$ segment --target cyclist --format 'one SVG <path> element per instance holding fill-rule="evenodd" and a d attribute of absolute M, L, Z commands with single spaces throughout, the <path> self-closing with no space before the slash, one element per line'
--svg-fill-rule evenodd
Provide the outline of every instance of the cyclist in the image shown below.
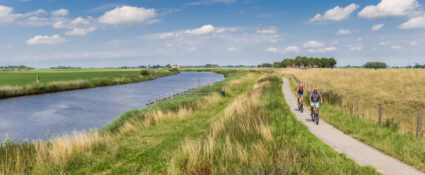
<path fill-rule="evenodd" d="M 303 84 L 300 84 L 297 90 L 297 94 L 298 102 L 300 102 L 300 97 L 301 99 L 301 103 L 303 103 L 303 96 L 304 88 Z"/>
<path fill-rule="evenodd" d="M 310 96 L 311 112 L 311 117 L 313 114 L 313 110 L 315 106 L 317 110 L 316 111 L 318 115 L 319 113 L 319 97 L 320 99 L 320 103 L 323 103 L 323 99 L 321 94 L 318 90 L 318 88 L 314 88 L 314 90 L 315 91 L 311 92 Z"/>

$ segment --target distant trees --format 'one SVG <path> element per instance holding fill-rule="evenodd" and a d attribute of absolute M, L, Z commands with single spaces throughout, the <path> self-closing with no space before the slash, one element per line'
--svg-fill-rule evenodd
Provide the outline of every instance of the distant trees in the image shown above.
<path fill-rule="evenodd" d="M 415 66 L 412 67 L 417 68 L 425 68 L 425 64 L 423 65 L 421 65 L 417 63 L 416 62 Z"/>
<path fill-rule="evenodd" d="M 55 66 L 57 67 L 52 67 L 49 69 L 83 69 L 81 67 L 77 67 L 67 66 Z"/>
<path fill-rule="evenodd" d="M 219 65 L 215 64 L 206 64 L 205 67 L 208 68 L 214 68 L 219 67 Z"/>
<path fill-rule="evenodd" d="M 381 68 L 387 68 L 387 64 L 384 62 L 368 62 L 362 67 L 367 68 L 372 68 L 376 69 Z"/>
<path fill-rule="evenodd" d="M 264 63 L 257 66 L 260 67 L 265 67 L 263 68 L 270 67 L 280 68 L 283 67 L 283 68 L 290 67 L 310 67 L 329 68 L 334 68 L 337 63 L 337 61 L 333 58 L 317 58 L 301 56 L 297 56 L 295 59 L 287 58 L 284 59 L 280 62 L 275 62 L 272 64 L 268 63 Z"/>
<path fill-rule="evenodd" d="M 0 71 L 16 71 L 27 70 L 31 70 L 35 68 L 25 66 L 23 65 L 16 66 L 12 65 L 7 65 L 9 66 L 0 66 Z"/>
<path fill-rule="evenodd" d="M 260 64 L 256 67 L 264 68 L 268 68 L 273 67 L 273 65 L 269 63 L 262 63 L 264 64 Z"/>

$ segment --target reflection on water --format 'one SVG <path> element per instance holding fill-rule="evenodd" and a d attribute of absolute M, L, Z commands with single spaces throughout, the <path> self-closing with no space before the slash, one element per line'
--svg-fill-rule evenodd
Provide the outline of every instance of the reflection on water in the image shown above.
<path fill-rule="evenodd" d="M 39 139 L 46 139 L 48 134 L 54 136 L 60 134 L 70 133 L 75 130 L 81 130 L 93 128 L 99 128 L 110 123 L 122 113 L 126 110 L 145 107 L 147 100 L 178 90 L 194 87 L 198 78 L 200 81 L 200 85 L 203 86 L 210 82 L 220 81 L 224 79 L 224 75 L 208 72 L 182 72 L 181 74 L 160 78 L 155 80 L 130 84 L 95 88 L 62 92 L 0 100 L 0 136 L 8 135 L 10 139 L 22 140 L 26 138 L 30 140 Z"/>

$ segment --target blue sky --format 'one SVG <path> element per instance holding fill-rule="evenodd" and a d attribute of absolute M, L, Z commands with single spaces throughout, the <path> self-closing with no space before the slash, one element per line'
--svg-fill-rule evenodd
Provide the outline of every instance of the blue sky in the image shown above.
<path fill-rule="evenodd" d="M 317 57 L 335 57 L 338 61 L 338 65 L 361 65 L 368 61 L 384 61 L 393 66 L 409 65 L 416 63 L 425 64 L 425 23 L 424 0 L 377 0 L 359 1 L 337 0 L 326 1 L 322 0 L 301 0 L 293 1 L 259 0 L 131 0 L 124 1 L 100 0 L 0 0 L 0 65 L 10 65 L 23 64 L 39 68 L 44 68 L 60 65 L 88 67 L 110 67 L 161 64 L 197 65 L 211 63 L 223 65 L 234 64 L 254 65 L 265 62 L 272 62 L 299 55 Z"/>

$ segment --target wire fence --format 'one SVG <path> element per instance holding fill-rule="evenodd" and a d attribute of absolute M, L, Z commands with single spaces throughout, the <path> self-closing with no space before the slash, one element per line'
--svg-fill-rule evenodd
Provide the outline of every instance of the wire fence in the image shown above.
<path fill-rule="evenodd" d="M 344 95 L 336 92 L 330 89 L 325 90 L 323 89 L 322 88 L 321 93 L 325 103 L 326 102 L 348 112 L 353 115 L 359 117 L 363 117 L 363 116 L 359 111 L 359 101 L 360 100 L 356 99 L 352 101 L 344 100 Z M 395 123 L 394 122 L 394 118 L 388 119 L 384 121 L 383 120 L 383 104 L 379 104 L 377 107 L 378 112 L 379 110 L 377 123 L 380 125 L 384 125 L 390 127 L 394 127 Z M 423 114 L 422 111 L 418 111 L 417 114 L 416 126 L 415 127 L 416 129 L 414 135 L 419 139 L 423 138 L 424 133 L 422 129 L 422 122 L 423 124 L 422 118 Z M 308 91 L 313 89 L 313 87 L 317 87 L 302 81 L 292 74 L 283 74 L 290 77 L 298 84 L 302 83 L 306 89 Z M 425 107 L 424 110 L 425 112 Z"/>

